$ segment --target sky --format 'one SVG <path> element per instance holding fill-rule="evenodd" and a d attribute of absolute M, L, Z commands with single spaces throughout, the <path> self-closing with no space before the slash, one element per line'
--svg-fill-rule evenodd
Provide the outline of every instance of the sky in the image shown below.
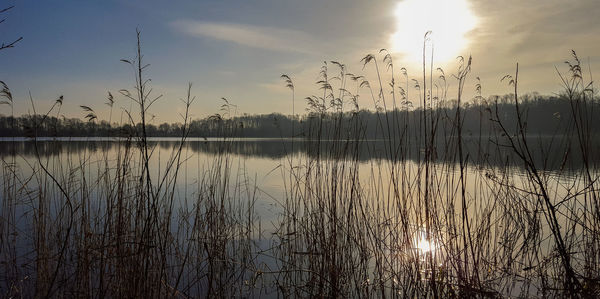
<path fill-rule="evenodd" d="M 595 0 L 503 0 L 383 0 L 375 1 L 353 0 L 306 0 L 298 1 L 276 0 L 192 0 L 169 1 L 147 0 L 59 1 L 5 0 L 2 5 L 15 7 L 1 15 L 0 42 L 9 42 L 22 36 L 23 40 L 13 48 L 0 51 L 0 80 L 5 81 L 13 93 L 15 114 L 32 113 L 31 93 L 37 113 L 49 108 L 60 95 L 65 96 L 61 113 L 68 117 L 84 117 L 80 105 L 90 106 L 97 112 L 99 119 L 108 119 L 107 92 L 114 93 L 116 102 L 113 109 L 131 109 L 131 102 L 118 94 L 120 89 L 133 89 L 135 72 L 121 60 L 135 57 L 137 27 L 141 32 L 143 59 L 151 65 L 145 70 L 154 94 L 163 96 L 150 110 L 156 123 L 178 121 L 184 107 L 180 100 L 185 97 L 189 81 L 193 84 L 192 93 L 196 98 L 191 111 L 194 118 L 205 117 L 220 112 L 223 97 L 237 106 L 237 114 L 292 113 L 291 92 L 280 78 L 281 74 L 288 74 L 294 82 L 296 114 L 305 113 L 305 97 L 321 93 L 316 83 L 320 69 L 327 61 L 332 77 L 337 71 L 330 61 L 337 61 L 346 65 L 349 73 L 366 76 L 372 86 L 379 86 L 373 63 L 364 67 L 360 60 L 367 54 L 376 55 L 385 87 L 390 77 L 379 50 L 385 47 L 393 57 L 396 83 L 407 84 L 399 69 L 405 67 L 410 78 L 422 80 L 422 49 L 424 32 L 432 30 L 432 37 L 426 45 L 428 56 L 434 52 L 434 68 L 443 67 L 450 86 L 448 98 L 453 98 L 456 81 L 449 75 L 457 72 L 457 56 L 472 57 L 472 69 L 465 87 L 467 98 L 475 92 L 476 77 L 481 79 L 483 96 L 510 93 L 512 88 L 500 80 L 505 74 L 513 74 L 519 62 L 519 92 L 559 93 L 562 88 L 556 70 L 566 71 L 564 61 L 571 58 L 571 49 L 576 50 L 588 73 L 597 78 L 600 50 L 599 27 L 600 4 Z M 373 102 L 363 89 L 359 99 L 360 108 L 373 109 Z M 10 110 L 4 105 L 0 113 L 9 114 Z M 410 86 L 412 97 L 417 94 Z M 408 97 L 416 104 L 419 99 Z"/>

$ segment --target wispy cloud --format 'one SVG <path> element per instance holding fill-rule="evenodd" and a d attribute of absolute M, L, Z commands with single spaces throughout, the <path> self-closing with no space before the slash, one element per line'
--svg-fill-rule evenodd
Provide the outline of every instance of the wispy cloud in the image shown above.
<path fill-rule="evenodd" d="M 235 43 L 241 45 L 255 48 L 278 51 L 309 53 L 314 53 L 313 46 L 315 42 L 311 36 L 302 31 L 261 26 L 257 26 L 244 24 L 204 22 L 189 20 L 178 20 L 171 23 L 171 26 L 182 33 L 195 37 L 206 37 Z"/>

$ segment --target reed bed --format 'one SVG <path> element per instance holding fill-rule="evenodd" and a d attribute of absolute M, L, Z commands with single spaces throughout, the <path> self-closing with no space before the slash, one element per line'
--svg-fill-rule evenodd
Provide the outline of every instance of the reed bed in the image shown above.
<path fill-rule="evenodd" d="M 240 157 L 233 154 L 229 137 L 243 136 L 243 127 L 229 119 L 232 106 L 226 99 L 222 112 L 211 119 L 224 130 L 210 161 L 201 161 L 187 150 L 189 112 L 194 99 L 189 85 L 180 140 L 165 154 L 147 137 L 148 110 L 160 97 L 153 96 L 147 81 L 138 31 L 138 51 L 133 60 L 123 60 L 135 73 L 134 89 L 119 92 L 139 108 L 123 112 L 120 121 L 131 125 L 115 146 L 70 154 L 43 155 L 33 126 L 31 140 L 36 159 L 20 168 L 18 152 L 2 157 L 2 207 L 0 227 L 0 290 L 5 297 L 285 297 L 434 297 L 591 297 L 600 295 L 600 211 L 596 133 L 589 130 L 599 104 L 592 85 L 586 82 L 575 52 L 561 80 L 573 114 L 543 151 L 538 148 L 527 131 L 527 118 L 518 94 L 518 70 L 503 79 L 512 89 L 517 122 L 509 124 L 498 114 L 497 103 L 483 101 L 480 82 L 476 86 L 481 118 L 493 134 L 471 138 L 463 137 L 463 94 L 471 69 L 471 58 L 462 60 L 456 73 L 449 80 L 441 69 L 435 71 L 424 51 L 422 80 L 412 82 L 415 92 L 409 92 L 410 78 L 402 68 L 396 77 L 392 57 L 384 49 L 377 55 L 368 55 L 361 61 L 378 75 L 374 82 L 348 72 L 345 65 L 335 61 L 324 65 L 317 83 L 320 94 L 307 98 L 308 115 L 304 129 L 305 141 L 285 145 L 291 154 L 282 158 L 279 166 L 285 195 L 276 199 L 279 213 L 270 226 L 263 225 L 255 204 L 263 193 Z M 359 95 L 365 92 L 378 110 L 377 125 L 383 152 L 365 137 L 365 122 L 361 119 Z M 557 150 L 563 152 L 558 170 L 548 170 L 546 164 Z M 39 127 L 63 104 L 61 97 L 44 117 L 37 118 Z M 292 77 L 283 75 L 284 85 L 292 90 L 292 108 L 295 101 Z M 82 106 L 89 122 L 98 118 L 91 106 Z M 436 109 L 452 98 L 457 100 L 453 110 Z M 412 101 L 419 104 L 418 117 L 408 117 Z M 448 95 L 448 85 L 458 86 L 456 95 Z M 188 167 L 197 170 L 196 179 L 188 178 Z M 582 159 L 581 167 L 569 168 L 575 158 Z M 361 160 L 365 150 L 377 158 Z M 2 96 L 13 102 L 7 86 Z M 302 147 L 306 155 L 295 155 L 297 147 Z M 110 94 L 107 103 L 111 108 L 115 100 Z"/>
<path fill-rule="evenodd" d="M 578 56 L 574 52 L 567 73 L 559 74 L 572 107 L 572 117 L 552 139 L 551 143 L 541 148 L 535 146 L 536 139 L 527 134 L 526 116 L 519 104 L 518 87 L 518 64 L 515 74 L 503 77 L 513 89 L 516 124 L 506 124 L 498 113 L 497 102 L 481 104 L 481 117 L 491 121 L 493 135 L 476 137 L 475 152 L 466 151 L 465 143 L 473 140 L 462 137 L 461 104 L 465 81 L 470 72 L 471 58 L 462 61 L 454 77 L 459 90 L 454 115 L 442 114 L 435 106 L 448 100 L 446 90 L 435 92 L 433 86 L 449 86 L 442 70 L 436 79 L 427 76 L 424 57 L 423 79 L 415 84 L 423 107 L 419 119 L 408 119 L 396 106 L 396 101 L 406 101 L 407 90 L 400 89 L 401 100 L 382 88 L 388 85 L 394 89 L 393 73 L 389 82 L 375 81 L 378 88 L 370 92 L 381 116 L 378 120 L 384 142 L 384 159 L 361 163 L 358 158 L 359 143 L 370 143 L 363 138 L 357 103 L 358 94 L 348 92 L 351 79 L 357 80 L 354 75 L 346 73 L 345 66 L 332 62 L 340 71 L 334 88 L 325 64 L 318 83 L 323 94 L 307 98 L 314 125 L 307 134 L 313 154 L 297 162 L 290 161 L 287 173 L 290 182 L 278 238 L 278 254 L 283 272 L 277 279 L 277 285 L 284 296 L 373 297 L 591 297 L 599 295 L 598 276 L 594 272 L 598 265 L 597 240 L 598 165 L 590 146 L 597 137 L 588 129 L 598 103 L 591 84 L 584 81 Z M 551 151 L 563 152 L 558 171 L 546 171 Z M 567 169 L 575 158 L 572 151 L 580 151 L 584 161 L 582 167 L 572 171 Z M 342 103 L 352 103 L 355 117 L 343 117 Z M 378 62 L 373 54 L 362 59 L 365 65 L 373 64 L 380 79 Z M 387 69 L 393 71 L 391 56 L 382 50 Z M 406 132 L 409 121 L 418 122 L 416 132 Z M 323 134 L 335 140 L 324 147 L 320 144 Z M 372 84 L 360 77 L 358 86 L 371 89 Z M 327 126 L 324 134 L 322 124 L 325 118 L 338 125 Z M 406 158 L 415 148 L 418 152 L 416 160 Z M 368 178 L 360 178 L 361 168 L 367 168 Z M 476 87 L 480 95 L 481 87 L 479 82 Z"/>

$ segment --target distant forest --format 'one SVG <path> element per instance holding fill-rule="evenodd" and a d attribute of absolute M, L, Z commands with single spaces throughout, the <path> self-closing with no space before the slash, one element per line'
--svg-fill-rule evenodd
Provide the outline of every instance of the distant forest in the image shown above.
<path fill-rule="evenodd" d="M 421 108 L 387 111 L 373 111 L 365 110 L 336 112 L 334 108 L 323 109 L 319 112 L 309 111 L 306 115 L 294 117 L 276 113 L 269 114 L 226 117 L 218 114 L 202 119 L 193 120 L 189 125 L 188 137 L 252 137 L 259 138 L 300 137 L 315 136 L 316 129 L 321 132 L 319 138 L 353 138 L 357 136 L 370 139 L 384 139 L 410 132 L 419 134 L 424 114 L 427 120 L 427 129 L 435 128 L 438 136 L 450 136 L 455 128 L 456 101 L 447 101 L 443 103 L 438 103 L 435 108 L 425 110 Z M 0 115 L 0 137 L 119 137 L 138 136 L 141 125 L 111 123 L 101 120 L 84 121 L 78 118 L 61 118 L 39 115 L 27 115 L 15 117 Z M 541 96 L 535 93 L 521 96 L 519 102 L 527 133 L 534 135 L 550 135 L 563 134 L 574 125 L 572 109 L 582 109 L 580 103 L 570 101 L 563 96 Z M 516 130 L 517 123 L 514 96 L 510 95 L 493 96 L 486 99 L 474 100 L 462 104 L 461 115 L 464 136 L 483 136 L 493 134 L 497 127 L 491 119 L 498 119 L 510 130 Z M 173 137 L 182 136 L 182 123 L 169 123 L 155 124 L 151 123 L 146 125 L 146 132 L 149 137 Z M 590 120 L 600 119 L 600 102 L 597 98 L 593 102 L 585 104 L 585 112 Z M 592 132 L 597 132 L 600 128 L 600 121 L 593 121 L 585 125 Z M 334 124 L 341 125 L 342 130 L 333 132 Z"/>

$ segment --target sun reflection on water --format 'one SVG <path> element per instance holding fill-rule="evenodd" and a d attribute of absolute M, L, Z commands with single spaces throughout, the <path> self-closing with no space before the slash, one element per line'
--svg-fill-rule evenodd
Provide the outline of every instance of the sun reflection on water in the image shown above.
<path fill-rule="evenodd" d="M 421 230 L 416 233 L 415 239 L 414 237 L 415 247 L 418 250 L 419 254 L 423 254 L 434 253 L 439 247 L 439 242 L 433 237 L 431 233 L 429 235 L 429 239 L 426 232 L 427 231 Z"/>

